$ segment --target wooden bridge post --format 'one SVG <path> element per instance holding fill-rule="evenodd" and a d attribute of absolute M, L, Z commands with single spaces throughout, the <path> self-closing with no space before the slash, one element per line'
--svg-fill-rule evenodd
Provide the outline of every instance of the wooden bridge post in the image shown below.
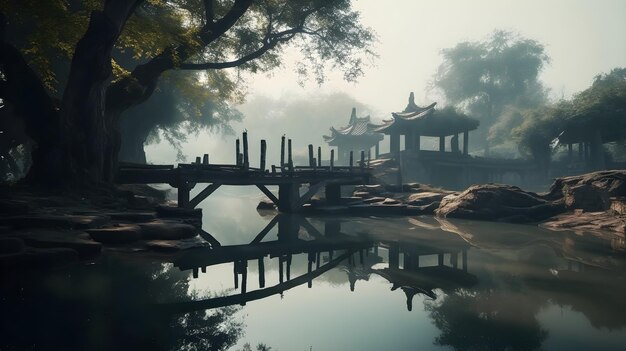
<path fill-rule="evenodd" d="M 290 172 L 294 171 L 293 170 L 293 166 L 292 149 L 292 139 L 288 139 L 288 167 Z"/>
<path fill-rule="evenodd" d="M 195 162 L 195 164 L 199 165 L 200 163 L 201 165 L 201 157 L 199 156 L 197 156 Z"/>
<path fill-rule="evenodd" d="M 350 150 L 349 155 L 349 163 L 350 171 L 352 170 L 353 164 L 353 150 Z"/>
<path fill-rule="evenodd" d="M 321 147 L 318 147 L 317 152 L 317 161 L 318 167 L 321 167 L 322 166 L 321 161 Z"/>
<path fill-rule="evenodd" d="M 248 169 L 249 165 L 249 161 L 248 142 L 247 133 L 245 130 L 242 134 L 243 144 L 243 165 L 246 170 Z"/>
<path fill-rule="evenodd" d="M 285 164 L 285 136 L 284 134 L 281 138 L 281 147 L 280 162 L 280 166 L 281 172 L 284 168 Z"/>
<path fill-rule="evenodd" d="M 334 149 L 331 149 L 330 164 L 330 168 L 329 168 L 332 173 L 334 166 Z"/>
<path fill-rule="evenodd" d="M 178 193 L 178 207 L 180 208 L 184 208 L 188 206 L 190 199 L 190 188 L 188 182 L 184 181 L 180 181 L 182 182 L 179 182 L 177 187 Z"/>
<path fill-rule="evenodd" d="M 337 204 L 340 202 L 341 196 L 341 188 L 339 184 L 327 184 L 325 187 L 325 194 L 326 200 L 328 204 Z"/>
<path fill-rule="evenodd" d="M 308 146 L 309 162 L 309 166 L 311 167 L 315 167 L 314 155 L 313 146 L 314 145 L 310 144 Z"/>
<path fill-rule="evenodd" d="M 238 139 L 236 139 L 236 165 L 239 166 L 240 164 L 240 140 Z"/>
<path fill-rule="evenodd" d="M 297 208 L 299 201 L 299 190 L 300 184 L 294 183 L 290 183 L 286 184 L 279 184 L 278 210 L 281 212 L 290 213 L 296 212 L 299 209 Z"/>
<path fill-rule="evenodd" d="M 205 165 L 208 165 L 209 163 L 209 154 L 204 154 L 203 157 L 203 162 L 201 162 Z"/>
<path fill-rule="evenodd" d="M 265 172 L 266 162 L 266 140 L 261 140 L 260 144 L 261 144 L 260 167 L 260 168 L 263 173 Z"/>

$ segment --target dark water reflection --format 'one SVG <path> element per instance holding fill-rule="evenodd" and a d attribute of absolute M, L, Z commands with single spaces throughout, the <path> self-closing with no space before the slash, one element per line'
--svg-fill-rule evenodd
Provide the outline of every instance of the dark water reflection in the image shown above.
<path fill-rule="evenodd" d="M 275 350 L 379 350 L 449 349 L 462 350 L 621 350 L 626 343 L 626 291 L 624 241 L 619 238 L 577 234 L 568 232 L 555 233 L 528 226 L 462 221 L 445 221 L 427 217 L 409 218 L 337 218 L 261 215 L 244 210 L 229 217 L 206 215 L 205 229 L 223 244 L 220 248 L 191 250 L 169 257 L 109 253 L 94 263 L 39 274 L 2 275 L 0 350 L 25 349 L 243 350 L 249 344 L 267 343 Z M 241 231 L 241 220 L 249 231 Z"/>

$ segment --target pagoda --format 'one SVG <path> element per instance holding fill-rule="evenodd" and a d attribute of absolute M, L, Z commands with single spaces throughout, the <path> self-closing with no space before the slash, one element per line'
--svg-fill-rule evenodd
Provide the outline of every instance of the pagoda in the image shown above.
<path fill-rule="evenodd" d="M 463 114 L 458 113 L 452 108 L 446 108 L 439 110 L 435 109 L 436 103 L 433 103 L 425 107 L 421 107 L 415 104 L 413 91 L 411 92 L 407 106 L 402 112 L 392 113 L 392 119 L 387 120 L 380 126 L 374 128 L 374 131 L 386 134 L 390 136 L 390 150 L 391 154 L 400 152 L 400 147 L 401 135 L 404 135 L 405 150 L 420 151 L 420 139 L 422 136 L 439 138 L 439 151 L 445 152 L 445 137 L 450 136 L 451 152 L 460 152 L 459 145 L 459 135 L 463 133 L 463 154 L 468 155 L 468 145 L 469 131 L 474 130 L 478 127 L 479 123 L 478 121 Z"/>
<path fill-rule="evenodd" d="M 358 152 L 362 150 L 367 151 L 374 147 L 376 156 L 378 156 L 379 150 L 379 142 L 385 137 L 374 130 L 381 126 L 372 124 L 369 116 L 358 118 L 356 114 L 356 108 L 353 108 L 348 125 L 342 128 L 337 129 L 333 127 L 330 128 L 331 136 L 323 136 L 325 142 L 332 146 L 337 147 L 337 151 L 338 162 L 344 162 L 349 156 L 350 151 Z"/>

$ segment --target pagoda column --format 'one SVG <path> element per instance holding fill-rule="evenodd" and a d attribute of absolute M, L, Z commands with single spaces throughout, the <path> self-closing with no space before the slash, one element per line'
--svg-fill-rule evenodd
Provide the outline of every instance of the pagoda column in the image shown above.
<path fill-rule="evenodd" d="M 439 141 L 439 151 L 441 152 L 445 152 L 445 136 L 440 136 Z"/>
<path fill-rule="evenodd" d="M 419 133 L 415 133 L 414 145 L 415 145 L 414 149 L 417 151 L 420 151 L 421 149 L 421 140 L 420 135 Z"/>
<path fill-rule="evenodd" d="M 392 132 L 392 134 L 390 134 L 390 153 L 399 153 L 400 151 L 400 134 L 396 132 Z"/>
<path fill-rule="evenodd" d="M 375 158 L 378 158 L 379 157 L 380 149 L 380 142 L 378 141 L 375 146 Z"/>
<path fill-rule="evenodd" d="M 414 147 L 413 140 L 414 142 L 413 133 L 414 135 L 413 131 L 409 131 L 405 136 L 405 150 L 413 150 L 414 148 Z"/>

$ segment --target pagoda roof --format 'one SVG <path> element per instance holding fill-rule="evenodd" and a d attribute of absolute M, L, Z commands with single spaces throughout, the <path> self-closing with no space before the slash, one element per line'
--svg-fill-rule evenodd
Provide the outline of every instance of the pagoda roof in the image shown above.
<path fill-rule="evenodd" d="M 436 102 L 422 108 L 414 103 L 414 94 L 410 93 L 409 102 L 404 111 L 400 112 L 392 113 L 392 119 L 384 120 L 382 125 L 378 126 L 375 131 L 387 134 L 397 133 L 404 134 L 412 130 L 416 131 L 419 135 L 436 137 L 452 135 L 476 129 L 479 125 L 479 121 L 456 111 L 455 109 L 448 107 L 438 110 L 435 108 Z"/>
<path fill-rule="evenodd" d="M 349 138 L 370 139 L 377 141 L 384 139 L 383 135 L 374 130 L 380 126 L 371 123 L 371 119 L 369 115 L 365 117 L 360 118 L 356 116 L 356 109 L 353 107 L 349 123 L 346 127 L 338 128 L 330 127 L 331 135 L 329 136 L 322 136 L 327 143 L 333 143 L 341 139 Z"/>

